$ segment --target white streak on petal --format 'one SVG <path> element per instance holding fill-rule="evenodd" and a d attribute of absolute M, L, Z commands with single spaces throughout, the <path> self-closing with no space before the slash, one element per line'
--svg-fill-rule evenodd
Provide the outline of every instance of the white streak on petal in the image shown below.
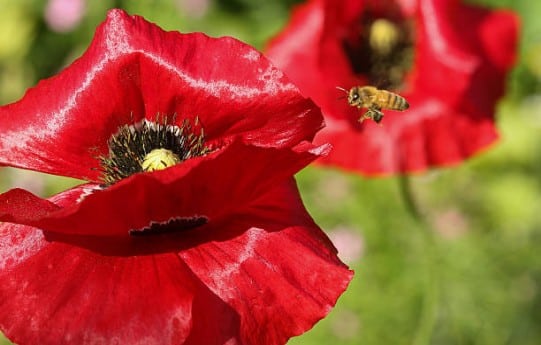
<path fill-rule="evenodd" d="M 0 239 L 0 270 L 4 270 L 18 265 L 36 253 L 46 244 L 43 233 L 39 230 L 26 226 L 3 223 L 0 226 Z"/>

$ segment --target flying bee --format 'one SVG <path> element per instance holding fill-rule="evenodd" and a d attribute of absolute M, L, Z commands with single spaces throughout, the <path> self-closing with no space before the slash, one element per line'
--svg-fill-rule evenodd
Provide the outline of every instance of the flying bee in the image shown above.
<path fill-rule="evenodd" d="M 359 108 L 366 108 L 367 110 L 359 119 L 359 123 L 367 119 L 371 119 L 379 124 L 382 120 L 384 115 L 382 109 L 403 111 L 409 108 L 409 105 L 405 98 L 392 92 L 385 90 L 380 90 L 373 86 L 355 86 L 348 90 L 338 87 L 336 88 L 343 91 L 347 94 L 347 100 L 349 105 Z"/>

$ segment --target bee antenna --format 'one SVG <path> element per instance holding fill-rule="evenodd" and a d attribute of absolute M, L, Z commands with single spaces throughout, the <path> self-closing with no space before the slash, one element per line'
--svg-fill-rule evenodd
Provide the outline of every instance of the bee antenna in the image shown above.
<path fill-rule="evenodd" d="M 340 90 L 346 93 L 348 93 L 348 90 L 345 89 L 341 87 L 337 86 L 336 85 L 336 89 Z"/>

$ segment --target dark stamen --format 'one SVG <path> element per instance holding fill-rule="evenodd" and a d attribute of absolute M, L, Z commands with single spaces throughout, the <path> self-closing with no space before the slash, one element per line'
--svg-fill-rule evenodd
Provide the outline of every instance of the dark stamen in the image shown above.
<path fill-rule="evenodd" d="M 401 87 L 405 76 L 413 62 L 413 26 L 411 22 L 404 20 L 395 10 L 384 14 L 368 8 L 360 19 L 360 32 L 343 41 L 344 49 L 349 58 L 354 73 L 368 77 L 368 85 L 374 85 L 379 88 L 395 90 Z"/>
<path fill-rule="evenodd" d="M 184 231 L 196 228 L 202 226 L 208 222 L 208 218 L 204 216 L 194 216 L 192 217 L 185 217 L 175 218 L 170 220 L 163 223 L 152 223 L 148 226 L 144 228 L 130 231 L 130 235 L 135 236 L 144 236 L 164 234 Z"/>
<path fill-rule="evenodd" d="M 110 185 L 133 174 L 167 167 L 190 158 L 206 154 L 211 151 L 205 144 L 204 132 L 196 117 L 193 127 L 187 118 L 180 126 L 170 125 L 166 116 L 161 121 L 155 122 L 144 120 L 136 124 L 122 126 L 108 141 L 109 155 L 99 157 L 102 169 L 102 180 L 105 185 Z M 146 161 L 150 153 L 159 149 L 169 152 L 171 158 L 167 160 L 160 158 L 160 154 L 155 155 L 155 163 Z M 155 168 L 161 161 L 164 166 Z"/>

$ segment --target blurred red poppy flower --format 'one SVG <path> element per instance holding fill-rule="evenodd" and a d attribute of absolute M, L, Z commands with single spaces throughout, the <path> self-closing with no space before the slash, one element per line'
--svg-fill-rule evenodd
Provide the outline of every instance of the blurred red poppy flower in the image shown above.
<path fill-rule="evenodd" d="M 85 54 L 55 77 L 42 81 L 18 102 L 0 108 L 0 164 L 84 179 L 89 182 L 44 200 L 19 188 L 0 195 L 0 228 L 0 329 L 17 344 L 283 344 L 292 336 L 302 333 L 327 314 L 353 275 L 336 256 L 336 250 L 305 210 L 292 175 L 329 149 L 310 143 L 324 121 L 318 108 L 254 49 L 232 38 L 213 39 L 198 33 L 167 32 L 137 16 L 132 17 L 120 10 L 111 10 Z"/>
<path fill-rule="evenodd" d="M 506 74 L 513 64 L 516 54 L 518 19 L 514 14 L 506 11 L 494 11 L 463 4 L 456 0 L 349 0 L 343 1 L 313 0 L 296 8 L 289 24 L 268 46 L 267 54 L 299 87 L 304 94 L 311 97 L 322 109 L 327 125 L 316 137 L 316 142 L 331 142 L 334 148 L 331 154 L 317 161 L 372 175 L 422 171 L 430 167 L 455 164 L 493 143 L 498 138 L 494 123 L 495 102 L 503 95 Z M 406 112 L 384 111 L 385 119 L 380 127 L 372 121 L 358 121 L 365 111 L 350 107 L 338 87 L 347 89 L 359 85 L 371 85 L 398 93 L 406 98 L 411 107 Z"/>

